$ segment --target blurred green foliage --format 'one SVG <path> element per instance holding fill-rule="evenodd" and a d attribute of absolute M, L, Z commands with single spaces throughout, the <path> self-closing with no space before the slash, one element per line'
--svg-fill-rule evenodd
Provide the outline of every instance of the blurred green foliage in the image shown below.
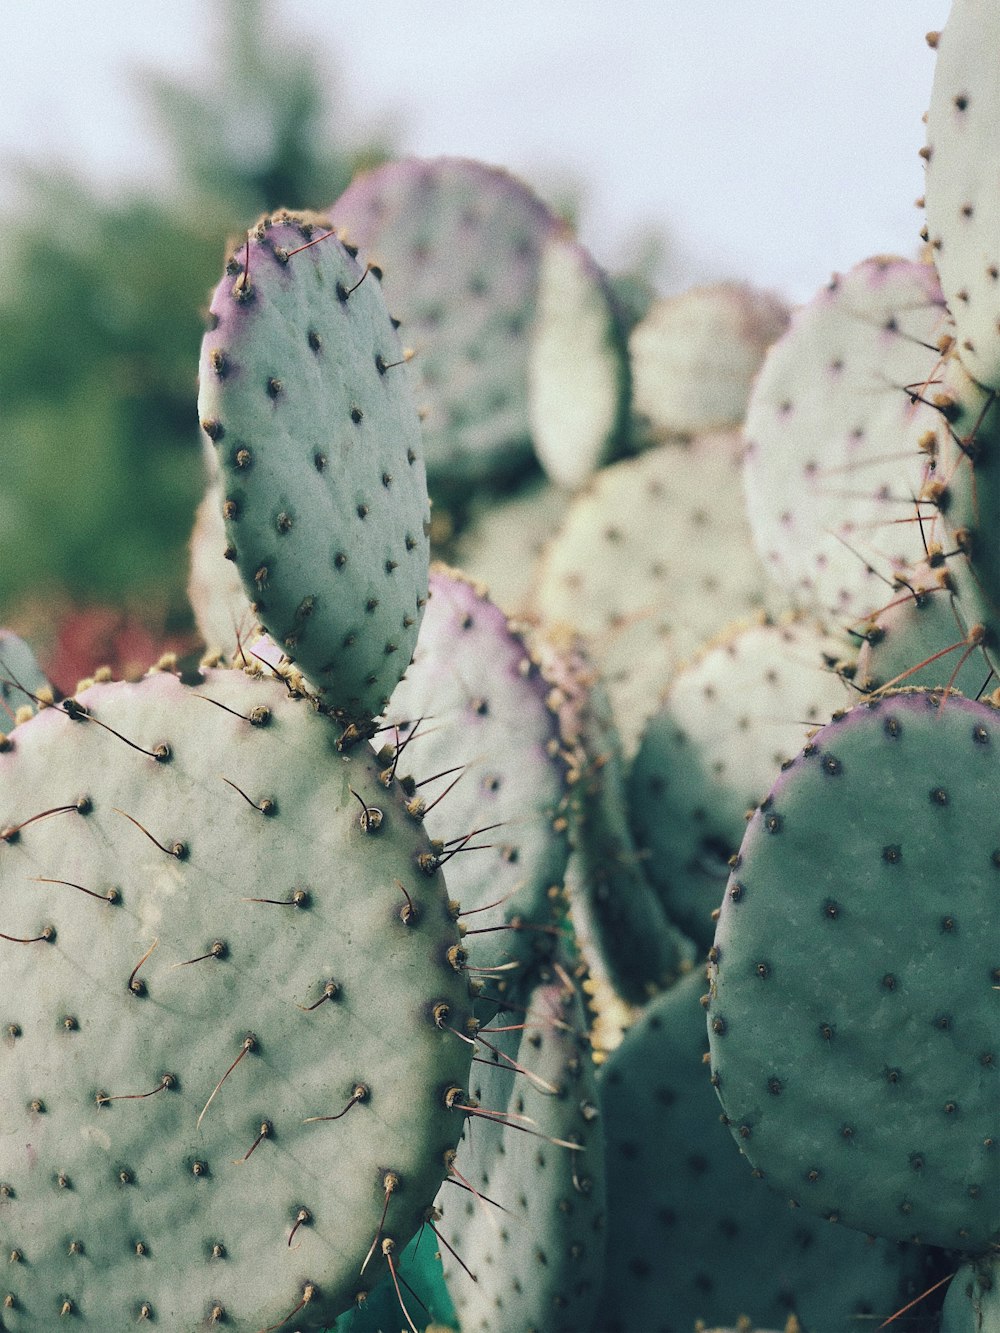
<path fill-rule="evenodd" d="M 270 35 L 262 0 L 226 0 L 212 74 L 197 88 L 146 72 L 141 83 L 175 170 L 160 192 L 108 198 L 68 171 L 21 169 L 18 207 L 4 218 L 7 247 L 0 294 L 0 619 L 17 619 L 17 607 L 72 601 L 138 607 L 162 621 L 185 616 L 186 544 L 202 482 L 195 377 L 203 315 L 210 289 L 221 273 L 226 239 L 236 237 L 266 208 L 327 205 L 338 196 L 356 169 L 386 157 L 389 146 L 377 138 L 350 145 L 341 139 L 343 115 L 328 74 L 308 49 Z"/>

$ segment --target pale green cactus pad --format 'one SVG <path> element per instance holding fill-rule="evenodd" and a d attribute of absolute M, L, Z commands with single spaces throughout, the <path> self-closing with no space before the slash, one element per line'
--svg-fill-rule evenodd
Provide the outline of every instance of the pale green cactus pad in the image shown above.
<path fill-rule="evenodd" d="M 417 864 L 430 846 L 397 790 L 386 790 L 368 745 L 340 754 L 336 726 L 274 680 L 211 671 L 195 686 L 168 675 L 93 687 L 68 704 L 44 710 L 14 731 L 0 759 L 0 1026 L 0 1242 L 7 1257 L 3 1327 L 15 1333 L 70 1327 L 107 1332 L 147 1321 L 168 1328 L 323 1329 L 387 1271 L 425 1219 L 464 1121 L 444 1104 L 444 1088 L 469 1076 L 468 1046 L 444 1027 L 466 1024 L 468 988 L 443 879 Z"/>

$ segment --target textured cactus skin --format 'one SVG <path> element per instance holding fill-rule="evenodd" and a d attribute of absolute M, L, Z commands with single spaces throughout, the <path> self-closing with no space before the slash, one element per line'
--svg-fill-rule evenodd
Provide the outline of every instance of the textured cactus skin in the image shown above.
<path fill-rule="evenodd" d="M 515 1073 L 509 1063 L 493 1056 L 491 1064 L 475 1065 L 472 1093 L 484 1109 L 502 1112 L 521 1130 L 473 1117 L 459 1150 L 455 1166 L 475 1189 L 501 1203 L 504 1213 L 464 1192 L 445 1190 L 439 1198 L 442 1234 L 477 1276 L 475 1285 L 447 1251 L 442 1256 L 463 1333 L 575 1333 L 588 1325 L 601 1280 L 605 1245 L 605 1187 L 603 1135 L 598 1111 L 594 1069 L 584 1031 L 584 1013 L 578 994 L 555 979 L 537 985 L 526 1004 L 527 1013 L 498 1018 L 497 1023 L 526 1023 L 524 1033 L 491 1034 L 488 1038 L 531 1074 Z M 525 1134 L 523 1128 L 562 1141 L 563 1145 Z M 577 1152 L 564 1143 L 581 1145 Z"/>
<path fill-rule="evenodd" d="M 678 673 L 644 734 L 628 776 L 628 811 L 647 874 L 669 915 L 705 950 L 713 943 L 714 917 L 723 895 L 730 857 L 737 851 L 745 828 L 745 814 L 767 793 L 782 763 L 800 750 L 808 726 L 823 723 L 836 709 L 850 705 L 852 695 L 832 667 L 849 650 L 846 644 L 808 621 L 746 626 L 726 636 Z"/>
<path fill-rule="evenodd" d="M 332 234 L 303 250 L 321 232 L 291 214 L 260 222 L 216 289 L 210 306 L 215 323 L 202 342 L 199 411 L 205 433 L 216 445 L 230 553 L 262 624 L 306 674 L 329 708 L 350 720 L 369 718 L 381 711 L 410 660 L 427 588 L 429 513 L 418 418 L 403 365 L 403 353 L 377 283 Z"/>
<path fill-rule="evenodd" d="M 981 1260 L 962 1266 L 955 1275 L 948 1289 L 941 1315 L 941 1333 L 996 1333 L 1000 1326 L 1000 1273 L 996 1261 Z"/>
<path fill-rule="evenodd" d="M 820 731 L 782 776 L 751 821 L 727 889 L 714 946 L 709 1017 L 713 1075 L 732 1133 L 748 1158 L 775 1186 L 807 1209 L 878 1234 L 978 1252 L 989 1249 L 1000 1232 L 997 1013 L 1000 981 L 995 880 L 1000 853 L 993 793 L 1000 773 L 1000 724 L 996 710 L 967 700 L 915 691 L 858 707 Z"/>
<path fill-rule="evenodd" d="M 771 347 L 751 396 L 744 429 L 748 444 L 744 474 L 749 514 L 755 542 L 769 570 L 791 589 L 801 607 L 853 618 L 866 615 L 884 602 L 884 584 L 867 570 L 869 564 L 885 576 L 924 557 L 918 526 L 895 521 L 912 517 L 923 484 L 926 460 L 918 447 L 933 414 L 913 402 L 905 386 L 920 386 L 938 367 L 934 349 L 945 328 L 944 302 L 932 267 L 899 259 L 871 259 L 840 276 L 794 315 L 788 332 Z"/>
<path fill-rule="evenodd" d="M 962 361 L 981 385 L 1000 389 L 1000 338 L 996 329 L 1000 310 L 1000 247 L 997 240 L 1000 206 L 995 129 L 1000 112 L 1000 81 L 993 61 L 982 56 L 1000 47 L 1000 16 L 989 0 L 953 0 L 945 29 L 936 37 L 937 60 L 927 122 L 928 153 L 925 192 L 927 227 L 935 264 L 956 325 Z"/>
<path fill-rule="evenodd" d="M 809 1333 L 834 1333 L 867 1325 L 872 1316 L 889 1314 L 915 1292 L 920 1263 L 917 1252 L 829 1225 L 801 1210 L 789 1210 L 786 1200 L 753 1175 L 719 1122 L 718 1105 L 703 1058 L 708 1046 L 700 997 L 705 987 L 704 970 L 696 970 L 652 1004 L 599 1071 L 599 1087 L 608 1165 L 608 1259 L 606 1285 L 592 1333 L 622 1333 L 629 1329 L 663 1328 L 685 1333 L 701 1318 L 708 1324 L 748 1315 L 757 1323 L 780 1326 L 791 1309 Z M 623 1274 L 628 1274 L 629 1299 L 623 1300 Z"/>
<path fill-rule="evenodd" d="M 335 222 L 383 273 L 386 292 L 406 337 L 417 353 L 410 365 L 416 400 L 422 411 L 426 459 L 431 483 L 450 492 L 480 481 L 508 477 L 524 470 L 532 454 L 527 392 L 531 330 L 536 316 L 541 255 L 547 241 L 562 229 L 560 222 L 530 190 L 504 171 L 462 158 L 393 162 L 358 177 L 330 210 Z"/>
<path fill-rule="evenodd" d="M 447 859 L 448 884 L 465 914 L 495 905 L 495 910 L 463 917 L 468 929 L 490 928 L 489 933 L 466 936 L 466 948 L 472 965 L 506 968 L 491 979 L 492 988 L 518 985 L 521 972 L 535 957 L 551 954 L 555 936 L 549 933 L 562 905 L 560 892 L 569 852 L 566 812 L 568 766 L 561 747 L 558 717 L 549 702 L 550 686 L 524 637 L 483 591 L 453 571 L 436 566 L 430 580 L 431 597 L 413 664 L 391 700 L 384 725 L 395 724 L 403 741 L 412 734 L 397 769 L 423 784 L 415 795 L 429 808 L 423 822 L 430 836 L 444 845 L 443 856 L 466 835 L 483 829 L 465 845 L 472 849 Z M 525 929 L 501 930 L 503 923 L 523 923 Z"/>
<path fill-rule="evenodd" d="M 382 1230 L 401 1248 L 419 1226 L 445 1172 L 444 1154 L 459 1137 L 462 1119 L 444 1107 L 443 1089 L 468 1077 L 468 1047 L 435 1023 L 434 1006 L 444 1004 L 459 1029 L 467 1012 L 467 983 L 447 955 L 459 942 L 441 875 L 426 876 L 415 860 L 429 845 L 395 791 L 385 790 L 368 747 L 340 755 L 335 725 L 273 681 L 214 671 L 192 688 L 165 674 L 137 684 L 94 686 L 71 709 L 49 708 L 16 729 L 0 761 L 2 930 L 28 940 L 54 926 L 54 937 L 29 944 L 2 939 L 0 1085 L 5 1131 L 0 1149 L 0 1242 L 11 1255 L 3 1326 L 18 1333 L 59 1327 L 66 1302 L 81 1328 L 129 1328 L 145 1306 L 165 1327 L 200 1328 L 220 1306 L 227 1326 L 248 1333 L 282 1323 L 313 1286 L 294 1326 L 319 1330 L 387 1271 L 380 1252 L 360 1275 L 383 1210 L 386 1173 L 399 1175 Z M 362 829 L 360 800 L 384 811 L 378 833 Z M 370 1091 L 334 1123 L 305 1123 L 343 1110 L 361 1083 Z M 16 826 L 72 802 L 68 810 Z"/>

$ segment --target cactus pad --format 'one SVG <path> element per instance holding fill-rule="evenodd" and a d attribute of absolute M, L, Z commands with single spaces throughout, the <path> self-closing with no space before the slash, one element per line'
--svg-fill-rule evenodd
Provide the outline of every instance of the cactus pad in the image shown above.
<path fill-rule="evenodd" d="M 340 755 L 334 725 L 275 681 L 213 671 L 192 688 L 167 675 L 89 689 L 71 704 L 46 709 L 14 731 L 0 761 L 0 876 L 2 880 L 0 1239 L 8 1258 L 3 1327 L 16 1333 L 66 1326 L 122 1330 L 145 1318 L 178 1329 L 222 1324 L 244 1333 L 270 1328 L 322 1329 L 387 1270 L 383 1241 L 391 1237 L 398 1253 L 423 1222 L 463 1122 L 444 1106 L 444 1088 L 468 1076 L 467 1046 L 435 1021 L 446 1010 L 456 1028 L 465 1025 L 467 983 L 454 965 L 458 941 L 441 876 L 428 877 L 416 864 L 429 845 L 396 791 L 385 790 L 368 746 Z"/>
<path fill-rule="evenodd" d="M 982 56 L 1000 47 L 1000 14 L 990 0 L 953 0 L 947 24 L 936 40 L 937 60 L 927 124 L 928 139 L 925 195 L 928 234 L 945 296 L 956 324 L 962 361 L 976 380 L 993 389 L 1000 388 L 1000 243 L 1000 188 L 996 128 L 1000 112 L 1000 79 L 995 62 Z"/>
<path fill-rule="evenodd" d="M 351 721 L 380 712 L 410 660 L 426 595 L 429 517 L 419 426 L 400 345 L 376 280 L 333 235 L 289 214 L 260 222 L 231 261 L 211 303 L 214 324 L 202 343 L 199 408 L 203 429 L 216 446 L 230 552 L 261 623 L 306 674 L 329 708 Z"/>
<path fill-rule="evenodd" d="M 811 1211 L 878 1234 L 980 1252 L 1000 1239 L 1000 971 L 997 880 L 1000 864 L 1000 827 L 994 794 L 1000 777 L 1000 715 L 988 705 L 916 691 L 857 707 L 820 731 L 779 780 L 750 823 L 724 899 L 716 937 L 709 1015 L 713 1076 L 732 1132 L 746 1156 L 777 1188 Z"/>
<path fill-rule="evenodd" d="M 912 399 L 937 369 L 936 345 L 945 325 L 944 304 L 932 266 L 896 259 L 872 259 L 833 279 L 827 288 L 794 315 L 788 332 L 771 347 L 752 394 L 744 427 L 748 444 L 744 475 L 751 525 L 757 546 L 771 573 L 790 589 L 802 607 L 860 618 L 883 602 L 883 584 L 874 577 L 871 566 L 885 577 L 924 556 L 918 526 L 914 521 L 926 465 L 919 444 L 929 425 L 927 411 Z"/>

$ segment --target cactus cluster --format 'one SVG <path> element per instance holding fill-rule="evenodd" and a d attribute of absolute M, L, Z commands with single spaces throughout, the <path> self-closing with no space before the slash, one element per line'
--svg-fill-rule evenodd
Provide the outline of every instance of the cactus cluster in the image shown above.
<path fill-rule="evenodd" d="M 983 0 L 956 0 L 941 47 L 929 121 L 926 254 L 864 260 L 791 316 L 778 298 L 735 283 L 653 305 L 628 338 L 611 279 L 528 189 L 500 170 L 461 160 L 389 163 L 319 213 L 265 216 L 233 250 L 212 300 L 198 376 L 207 493 L 192 542 L 191 597 L 207 652 L 199 661 L 164 660 L 133 685 L 98 671 L 67 697 L 48 684 L 25 643 L 0 636 L 0 1248 L 10 1259 L 0 1295 L 0 1330 L 229 1327 L 240 1332 L 686 1333 L 724 1327 L 839 1333 L 892 1318 L 912 1333 L 995 1329 L 1000 1278 L 1000 875 L 996 426 L 992 119 L 1000 83 L 979 52 L 1000 30 Z"/>

